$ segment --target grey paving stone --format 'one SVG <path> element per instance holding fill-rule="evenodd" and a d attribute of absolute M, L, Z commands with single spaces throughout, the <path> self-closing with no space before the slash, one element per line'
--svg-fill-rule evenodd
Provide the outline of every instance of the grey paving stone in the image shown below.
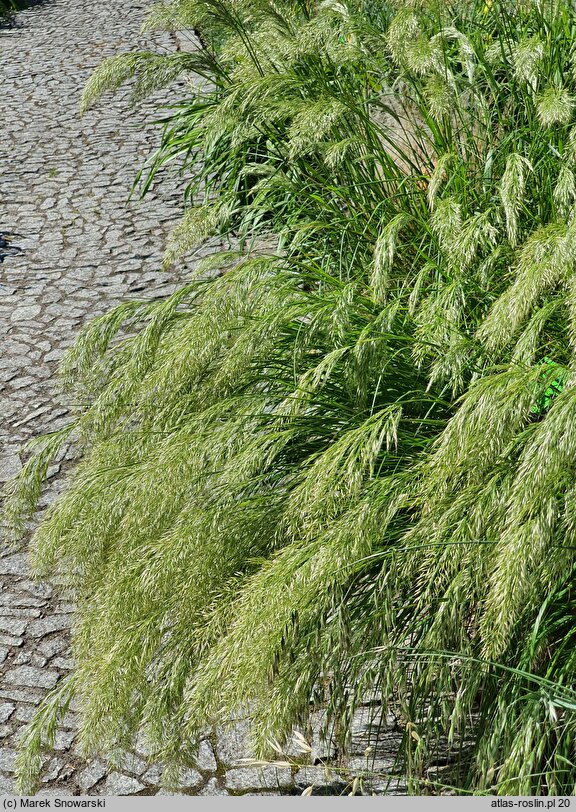
<path fill-rule="evenodd" d="M 65 615 L 53 615 L 37 621 L 34 621 L 29 624 L 27 632 L 30 637 L 35 638 L 42 637 L 52 632 L 70 628 L 71 624 L 71 616 L 67 614 Z"/>
<path fill-rule="evenodd" d="M 42 783 L 47 783 L 57 778 L 61 771 L 64 766 L 65 762 L 62 758 L 54 757 L 50 761 L 46 769 L 42 778 Z"/>
<path fill-rule="evenodd" d="M 0 616 L 0 631 L 6 632 L 15 637 L 23 635 L 28 625 L 28 621 L 16 618 Z"/>
<path fill-rule="evenodd" d="M 29 305 L 25 307 L 17 307 L 12 313 L 10 317 L 10 321 L 22 321 L 26 319 L 34 319 L 42 309 L 40 305 Z"/>
<path fill-rule="evenodd" d="M 74 730 L 78 730 L 80 723 L 80 718 L 79 714 L 69 711 L 65 713 L 60 725 L 64 728 L 70 728 Z"/>
<path fill-rule="evenodd" d="M 41 609 L 26 607 L 20 607 L 2 606 L 0 609 L 0 616 L 5 617 L 35 618 L 41 617 Z"/>
<path fill-rule="evenodd" d="M 313 762 L 319 760 L 323 762 L 332 759 L 336 753 L 336 747 L 329 734 L 326 734 L 323 729 L 325 721 L 325 714 L 321 711 L 317 711 L 311 714 L 311 726 L 312 730 L 311 749 L 311 759 Z"/>
<path fill-rule="evenodd" d="M 8 794 L 12 794 L 14 789 L 14 779 L 0 774 L 0 792 Z"/>
<path fill-rule="evenodd" d="M 34 653 L 30 653 L 30 660 L 29 658 L 30 665 L 41 668 L 43 668 L 48 662 L 47 658 L 38 655 Z"/>
<path fill-rule="evenodd" d="M 196 770 L 188 768 L 181 771 L 178 782 L 179 788 L 193 788 L 198 786 L 202 783 L 203 779 L 202 775 Z"/>
<path fill-rule="evenodd" d="M 13 453 L 0 457 L 0 482 L 4 482 L 10 479 L 18 473 L 22 466 L 19 456 L 15 453 Z"/>
<path fill-rule="evenodd" d="M 216 761 L 212 747 L 209 741 L 204 740 L 200 743 L 199 750 L 196 760 L 196 767 L 200 770 L 210 772 L 215 772 L 217 767 Z"/>
<path fill-rule="evenodd" d="M 61 636 L 53 637 L 48 640 L 43 641 L 37 646 L 37 651 L 49 658 L 63 651 L 69 647 L 69 642 L 68 638 Z"/>
<path fill-rule="evenodd" d="M 346 764 L 347 770 L 351 773 L 388 773 L 395 768 L 395 759 L 391 758 L 387 759 L 366 757 L 362 758 L 355 757 L 348 760 Z"/>
<path fill-rule="evenodd" d="M 29 722 L 33 717 L 36 711 L 36 707 L 32 705 L 24 704 L 18 704 L 15 714 L 15 718 L 19 721 L 25 723 Z"/>
<path fill-rule="evenodd" d="M 26 553 L 18 553 L 0 558 L 0 575 L 25 575 L 29 573 L 29 568 Z"/>
<path fill-rule="evenodd" d="M 56 750 L 68 750 L 71 746 L 75 736 L 76 735 L 74 731 L 70 732 L 70 731 L 57 730 L 55 737 L 54 748 Z"/>
<path fill-rule="evenodd" d="M 227 789 L 238 790 L 261 789 L 275 789 L 285 787 L 289 787 L 292 783 L 292 771 L 287 768 L 278 768 L 271 766 L 267 766 L 260 768 L 251 768 L 249 767 L 227 770 L 225 781 Z"/>
<path fill-rule="evenodd" d="M 23 665 L 6 672 L 5 681 L 13 685 L 36 688 L 52 688 L 56 683 L 59 677 L 59 672 Z"/>
<path fill-rule="evenodd" d="M 10 664 L 11 665 L 24 665 L 30 662 L 32 656 L 31 652 L 27 651 L 19 651 Z"/>
<path fill-rule="evenodd" d="M 11 383 L 11 387 L 13 390 L 26 389 L 31 388 L 29 387 L 35 383 L 35 376 L 29 376 L 25 377 L 21 377 Z"/>
<path fill-rule="evenodd" d="M 247 721 L 242 720 L 229 727 L 217 727 L 217 754 L 221 762 L 227 766 L 233 766 L 238 764 L 244 759 L 250 758 L 252 755 L 249 738 L 249 725 Z"/>
<path fill-rule="evenodd" d="M 199 796 L 226 796 L 230 794 L 227 791 L 219 782 L 217 778 L 211 778 L 202 789 L 198 793 Z"/>
<path fill-rule="evenodd" d="M 302 731 L 298 730 L 298 735 L 291 736 L 283 747 L 283 755 L 294 760 L 298 763 L 308 763 L 311 759 L 311 748 L 303 734 Z"/>
<path fill-rule="evenodd" d="M 0 703 L 0 723 L 4 723 L 10 718 L 13 713 L 15 709 L 15 705 L 11 703 Z"/>
<path fill-rule="evenodd" d="M 71 658 L 60 657 L 56 657 L 52 660 L 51 665 L 53 667 L 62 670 L 72 670 L 74 666 L 74 660 Z"/>
<path fill-rule="evenodd" d="M 145 785 L 134 778 L 124 775 L 118 772 L 112 772 L 106 779 L 99 794 L 104 795 L 120 796 L 137 794 L 146 788 Z"/>
<path fill-rule="evenodd" d="M 301 768 L 297 771 L 294 779 L 295 785 L 303 789 L 309 786 L 317 786 L 317 787 L 334 785 L 342 783 L 342 779 L 334 770 L 321 766 L 306 766 Z"/>
<path fill-rule="evenodd" d="M 125 753 L 122 758 L 119 765 L 120 769 L 123 771 L 134 774 L 139 776 L 144 773 L 148 766 L 148 762 L 131 753 Z"/>
<path fill-rule="evenodd" d="M 33 580 L 24 580 L 18 582 L 18 588 L 26 591 L 39 598 L 49 598 L 53 592 L 53 587 L 49 584 L 45 582 Z M 22 572 L 22 574 L 28 574 L 28 569 L 24 561 Z M 3 574 L 0 570 L 0 574 Z"/>
<path fill-rule="evenodd" d="M 42 607 L 46 605 L 46 600 L 37 598 L 33 598 L 13 592 L 7 592 L 0 595 L 0 606 L 7 607 Z"/>
<path fill-rule="evenodd" d="M 33 704 L 39 704 L 44 695 L 41 691 L 30 688 L 23 689 L 2 687 L 0 690 L 0 698 L 11 700 L 17 702 L 21 702 Z"/>
<path fill-rule="evenodd" d="M 108 771 L 108 767 L 106 763 L 100 760 L 94 760 L 78 775 L 78 784 L 81 790 L 85 793 L 90 789 L 101 779 L 105 776 Z"/>
<path fill-rule="evenodd" d="M 57 613 L 68 614 L 76 612 L 76 606 L 74 603 L 67 601 L 59 601 L 54 608 L 54 611 Z"/>
<path fill-rule="evenodd" d="M 141 777 L 144 782 L 151 785 L 156 786 L 160 784 L 162 776 L 162 771 L 158 765 L 154 765 L 148 769 Z"/>
<path fill-rule="evenodd" d="M 369 793 L 377 795 L 388 796 L 404 796 L 408 794 L 408 786 L 403 778 L 392 778 L 388 780 L 376 781 L 367 787 Z"/>
<path fill-rule="evenodd" d="M 134 744 L 134 748 L 136 752 L 142 755 L 147 756 L 153 756 L 153 751 L 151 746 L 145 735 L 141 731 L 137 736 Z"/>
<path fill-rule="evenodd" d="M 2 747 L 0 750 L 0 770 L 7 772 L 13 772 L 14 768 L 15 761 L 16 755 L 16 751 L 10 748 Z"/>

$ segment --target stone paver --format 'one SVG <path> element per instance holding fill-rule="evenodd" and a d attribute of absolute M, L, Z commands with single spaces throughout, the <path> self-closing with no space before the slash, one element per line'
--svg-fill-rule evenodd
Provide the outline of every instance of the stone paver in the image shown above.
<path fill-rule="evenodd" d="M 31 687 L 48 688 L 52 688 L 56 683 L 59 677 L 59 673 L 57 671 L 26 666 L 20 666 L 16 668 L 8 670 L 5 676 L 5 683 Z"/>
<path fill-rule="evenodd" d="M 259 769 L 251 768 L 230 769 L 226 774 L 226 785 L 228 789 L 237 790 L 260 789 L 258 788 L 273 789 L 278 789 L 292 786 L 292 771 L 288 768 L 278 768 L 271 766 L 267 766 Z"/>
<path fill-rule="evenodd" d="M 10 703 L 2 703 L 0 706 L 0 723 L 6 722 L 15 710 L 15 705 Z"/>
<path fill-rule="evenodd" d="M 82 771 L 78 777 L 78 784 L 84 795 L 89 790 L 102 778 L 108 773 L 108 767 L 105 762 L 98 760 L 94 760 L 91 764 Z"/>
<path fill-rule="evenodd" d="M 216 772 L 217 766 L 212 747 L 208 741 L 201 742 L 196 762 L 198 769 L 210 772 Z"/>
<path fill-rule="evenodd" d="M 101 789 L 101 794 L 106 795 L 130 795 L 139 793 L 146 788 L 144 784 L 133 778 L 114 771 L 107 778 Z"/>

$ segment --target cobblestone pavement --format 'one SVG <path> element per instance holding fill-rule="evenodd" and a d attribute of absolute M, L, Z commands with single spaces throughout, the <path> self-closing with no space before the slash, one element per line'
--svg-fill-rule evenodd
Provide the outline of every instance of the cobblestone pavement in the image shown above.
<path fill-rule="evenodd" d="M 158 271 L 165 237 L 181 212 L 181 192 L 177 179 L 164 177 L 143 202 L 126 202 L 136 173 L 159 139 L 158 130 L 139 126 L 158 115 L 158 101 L 169 101 L 170 93 L 130 112 L 127 90 L 106 98 L 107 103 L 79 118 L 78 97 L 87 78 L 104 57 L 148 44 L 138 40 L 138 32 L 149 2 L 132 0 L 128 10 L 124 0 L 48 0 L 18 14 L 14 25 L 0 30 L 0 85 L 2 96 L 0 127 L 0 320 L 2 352 L 0 356 L 0 484 L 21 468 L 20 447 L 29 438 L 57 428 L 67 421 L 67 408 L 54 384 L 57 363 L 83 323 L 127 298 L 161 296 L 171 291 L 178 279 Z M 16 740 L 44 695 L 72 666 L 68 650 L 73 608 L 55 586 L 31 580 L 25 553 L 8 551 L 0 559 L 0 792 L 12 790 Z M 197 764 L 181 777 L 181 794 L 296 793 L 313 783 L 335 791 L 347 785 L 318 766 L 257 769 L 240 763 L 248 755 L 245 723 L 240 722 L 230 731 L 219 730 L 203 743 Z M 160 769 L 147 761 L 145 752 L 128 753 L 120 767 L 111 767 L 101 760 L 81 761 L 73 745 L 78 716 L 70 712 L 57 736 L 55 753 L 46 756 L 42 794 L 163 794 Z M 367 766 L 364 754 L 373 720 L 368 708 L 357 720 L 357 757 L 348 766 L 362 770 Z M 42 500 L 45 506 L 58 490 L 63 459 L 51 469 L 52 486 Z M 315 733 L 316 747 L 308 761 L 334 756 Z M 157 47 L 171 49 L 175 46 L 167 34 L 154 38 Z M 379 755 L 375 768 L 388 772 L 392 764 Z"/>

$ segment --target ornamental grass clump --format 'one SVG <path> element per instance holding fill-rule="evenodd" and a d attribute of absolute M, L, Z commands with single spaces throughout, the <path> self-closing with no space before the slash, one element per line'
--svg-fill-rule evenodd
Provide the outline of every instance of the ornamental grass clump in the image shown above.
<path fill-rule="evenodd" d="M 406 730 L 403 752 L 413 791 L 436 788 L 426 769 L 442 749 L 454 757 L 446 779 L 457 792 L 570 795 L 576 790 L 574 595 L 576 520 L 576 343 L 576 237 L 573 9 L 563 2 L 300 2 L 176 0 L 154 8 L 147 26 L 187 31 L 199 47 L 172 55 L 128 54 L 106 62 L 87 83 L 84 106 L 133 75 L 137 97 L 183 73 L 191 78 L 188 97 L 166 114 L 162 146 L 141 176 L 143 191 L 165 164 L 177 162 L 187 178 L 187 210 L 166 251 L 166 264 L 176 263 L 212 235 L 229 235 L 235 248 L 199 263 L 194 276 L 165 301 L 128 303 L 87 325 L 61 370 L 79 410 L 68 430 L 45 439 L 9 489 L 8 513 L 15 527 L 31 513 L 51 457 L 72 437 L 80 455 L 67 490 L 48 511 L 31 543 L 37 572 L 61 575 L 77 597 L 73 675 L 37 713 L 22 744 L 18 765 L 21 789 L 33 786 L 43 746 L 73 696 L 83 716 L 78 742 L 85 752 L 115 752 L 143 730 L 157 758 L 176 770 L 192 761 L 200 732 L 249 707 L 258 754 L 308 718 L 320 678 L 326 686 L 329 716 L 345 748 L 354 709 L 369 688 L 398 713 Z"/>

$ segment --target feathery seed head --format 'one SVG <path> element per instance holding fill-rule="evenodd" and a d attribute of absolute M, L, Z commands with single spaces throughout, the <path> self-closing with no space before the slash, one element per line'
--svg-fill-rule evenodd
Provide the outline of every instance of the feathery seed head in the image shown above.
<path fill-rule="evenodd" d="M 163 266 L 168 267 L 187 253 L 197 247 L 209 236 L 227 219 L 229 213 L 224 206 L 212 205 L 204 205 L 190 208 L 185 214 L 182 219 L 173 229 L 169 238 L 163 261 Z"/>
<path fill-rule="evenodd" d="M 425 75 L 430 72 L 441 73 L 443 64 L 442 51 L 438 43 L 433 42 L 423 35 L 419 35 L 415 40 L 406 44 L 403 53 L 403 63 L 406 68 L 419 76 Z"/>
<path fill-rule="evenodd" d="M 411 44 L 417 39 L 420 34 L 420 28 L 417 16 L 408 9 L 404 9 L 397 14 L 390 24 L 387 35 L 388 46 L 394 60 L 400 65 L 404 64 L 407 45 Z"/>
<path fill-rule="evenodd" d="M 453 252 L 455 245 L 459 242 L 462 223 L 462 205 L 450 196 L 439 201 L 430 219 L 431 229 L 436 236 L 442 250 L 448 254 Z"/>
<path fill-rule="evenodd" d="M 444 117 L 448 117 L 454 111 L 454 106 L 457 102 L 456 98 L 454 94 L 453 85 L 444 74 L 437 73 L 428 77 L 425 83 L 425 91 L 427 103 L 432 117 L 437 121 L 441 121 Z"/>
<path fill-rule="evenodd" d="M 346 5 L 338 0 L 323 0 L 319 5 L 319 11 L 329 11 L 334 14 L 338 15 L 345 19 L 350 19 L 351 13 L 350 8 Z"/>
<path fill-rule="evenodd" d="M 558 214 L 562 218 L 567 218 L 570 211 L 576 201 L 576 180 L 573 169 L 568 166 L 563 165 L 560 170 L 553 194 L 554 201 Z"/>
<path fill-rule="evenodd" d="M 573 166 L 576 165 L 576 127 L 572 127 L 569 132 L 564 149 L 564 156 L 569 166 Z"/>
<path fill-rule="evenodd" d="M 351 157 L 358 153 L 359 149 L 364 143 L 360 137 L 355 136 L 350 137 L 330 144 L 324 155 L 324 160 L 327 166 L 331 169 L 335 169 Z"/>
<path fill-rule="evenodd" d="M 538 82 L 538 68 L 544 56 L 544 43 L 538 34 L 523 40 L 514 48 L 513 57 L 514 71 L 516 78 L 527 83 L 533 91 L 536 91 Z"/>
<path fill-rule="evenodd" d="M 564 279 L 573 269 L 576 258 L 576 222 L 570 221 L 568 225 L 564 223 L 554 223 L 536 230 L 520 249 L 515 278 L 512 284 L 495 303 L 490 312 L 478 329 L 477 336 L 491 351 L 509 345 L 519 327 L 529 315 L 542 293 L 552 288 Z"/>
<path fill-rule="evenodd" d="M 329 98 L 323 98 L 311 104 L 302 105 L 300 110 L 295 116 L 289 128 L 288 134 L 290 153 L 292 157 L 302 156 L 311 152 L 332 133 L 335 128 L 340 126 L 348 110 L 347 105 L 337 99 Z"/>
<path fill-rule="evenodd" d="M 375 301 L 382 304 L 385 300 L 389 276 L 393 265 L 397 241 L 399 233 L 410 220 L 410 215 L 403 213 L 397 215 L 387 223 L 378 236 L 374 249 L 373 266 L 370 283 L 374 295 Z"/>
<path fill-rule="evenodd" d="M 498 231 L 493 222 L 494 213 L 490 210 L 473 215 L 462 224 L 460 237 L 454 245 L 455 254 L 462 269 L 470 265 L 478 252 L 492 249 L 496 244 Z"/>
<path fill-rule="evenodd" d="M 437 194 L 442 183 L 446 178 L 447 171 L 450 165 L 454 163 L 456 157 L 453 152 L 449 152 L 439 158 L 433 172 L 428 185 L 427 194 L 430 210 L 433 211 Z"/>
<path fill-rule="evenodd" d="M 80 107 L 81 114 L 85 112 L 107 91 L 119 88 L 127 79 L 132 78 L 137 71 L 147 62 L 158 59 L 156 54 L 146 52 L 123 54 L 104 60 L 98 68 L 91 75 L 82 92 Z"/>
<path fill-rule="evenodd" d="M 513 246 L 517 244 L 518 228 L 518 215 L 524 203 L 526 176 L 527 172 L 532 172 L 533 168 L 527 158 L 517 153 L 513 153 L 508 156 L 504 173 L 499 186 L 500 196 L 505 217 L 508 239 Z"/>
<path fill-rule="evenodd" d="M 543 126 L 548 127 L 557 124 L 567 124 L 571 120 L 574 108 L 574 98 L 566 88 L 549 85 L 537 98 L 537 111 L 538 117 Z"/>
<path fill-rule="evenodd" d="M 502 46 L 500 41 L 497 40 L 490 43 L 484 53 L 484 57 L 489 65 L 496 68 L 498 65 L 502 64 L 503 60 Z"/>
<path fill-rule="evenodd" d="M 566 305 L 568 313 L 568 335 L 572 352 L 574 358 L 576 358 L 576 274 L 571 276 L 570 276 L 566 283 Z"/>

